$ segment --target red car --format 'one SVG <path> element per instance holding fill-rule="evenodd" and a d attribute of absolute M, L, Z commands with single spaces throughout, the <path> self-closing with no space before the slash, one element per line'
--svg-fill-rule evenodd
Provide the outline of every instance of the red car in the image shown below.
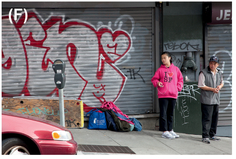
<path fill-rule="evenodd" d="M 61 154 L 70 155 L 77 155 L 77 145 L 76 141 L 74 141 L 72 133 L 66 128 L 56 123 L 31 116 L 16 113 L 8 111 L 2 111 L 2 155 L 15 155 L 38 154 L 47 155 L 52 154 L 59 155 Z"/>

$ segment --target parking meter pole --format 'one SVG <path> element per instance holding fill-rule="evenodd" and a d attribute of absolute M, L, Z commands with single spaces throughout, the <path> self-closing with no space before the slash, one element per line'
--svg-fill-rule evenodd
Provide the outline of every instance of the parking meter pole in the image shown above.
<path fill-rule="evenodd" d="M 59 90 L 59 104 L 60 120 L 60 125 L 64 126 L 65 128 L 65 120 L 64 109 L 64 105 L 63 88 L 64 88 L 66 79 L 65 74 L 65 66 L 66 68 L 64 61 L 63 61 L 59 59 L 57 59 L 57 61 L 56 59 L 52 65 L 52 67 L 55 73 L 54 77 L 54 81 L 56 85 Z"/>
<path fill-rule="evenodd" d="M 64 126 L 65 128 L 65 122 L 64 107 L 64 100 L 63 93 L 63 89 L 59 89 L 59 104 L 60 118 L 60 125 Z"/>

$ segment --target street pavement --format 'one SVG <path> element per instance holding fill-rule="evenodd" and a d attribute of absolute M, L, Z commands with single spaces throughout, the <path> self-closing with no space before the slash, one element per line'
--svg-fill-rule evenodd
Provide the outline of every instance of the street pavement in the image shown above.
<path fill-rule="evenodd" d="M 80 129 L 69 129 L 72 133 L 76 142 L 80 145 L 92 145 L 115 146 L 126 146 L 130 148 L 136 154 L 129 154 L 132 155 L 230 155 L 230 157 L 235 156 L 232 153 L 232 137 L 219 137 L 222 139 L 219 141 L 213 141 L 209 144 L 203 143 L 202 140 L 201 135 L 196 135 L 180 133 L 176 133 L 181 137 L 172 140 L 170 139 L 161 138 L 162 132 L 154 130 L 143 130 L 139 132 L 135 131 L 129 132 L 118 132 L 107 130 L 90 130 L 86 128 Z M 106 153 L 86 152 L 78 151 L 77 155 L 128 155 L 126 154 L 122 154 L 118 153 L 116 154 L 110 153 Z"/>

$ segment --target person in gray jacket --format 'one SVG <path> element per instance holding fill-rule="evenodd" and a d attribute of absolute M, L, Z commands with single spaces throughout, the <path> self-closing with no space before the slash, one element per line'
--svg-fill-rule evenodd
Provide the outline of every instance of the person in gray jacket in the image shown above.
<path fill-rule="evenodd" d="M 200 72 L 199 76 L 198 87 L 201 88 L 201 102 L 202 122 L 202 141 L 206 143 L 210 144 L 210 140 L 221 140 L 217 137 L 215 137 L 217 127 L 218 119 L 218 111 L 220 103 L 220 91 L 224 85 L 222 72 L 218 69 L 219 64 L 219 60 L 217 56 L 212 56 L 209 61 L 209 66 L 201 71 Z"/>

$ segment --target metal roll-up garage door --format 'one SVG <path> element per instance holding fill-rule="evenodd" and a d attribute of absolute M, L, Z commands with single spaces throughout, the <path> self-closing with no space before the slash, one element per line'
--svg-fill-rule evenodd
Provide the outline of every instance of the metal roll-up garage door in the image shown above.
<path fill-rule="evenodd" d="M 224 85 L 224 86 L 221 91 L 220 98 L 219 116 L 219 120 L 218 125 L 232 125 L 232 25 L 209 25 L 208 27 L 207 25 L 206 42 L 206 49 L 207 55 L 206 57 L 208 61 L 210 57 L 210 56 L 214 55 L 218 57 L 220 61 L 219 66 L 219 67 L 223 73 Z M 208 62 L 206 62 L 206 67 L 208 64 Z"/>
<path fill-rule="evenodd" d="M 52 68 L 52 64 L 57 58 L 66 62 L 66 82 L 63 95 L 67 98 L 80 99 L 84 101 L 85 109 L 93 107 L 100 107 L 104 101 L 113 101 L 125 114 L 140 114 L 153 111 L 153 87 L 150 81 L 154 73 L 153 58 L 153 8 L 63 8 L 47 8 L 43 9 L 36 6 L 31 8 L 25 8 L 26 10 L 23 14 L 16 19 L 13 14 L 9 20 L 8 14 L 11 8 L 3 8 L 2 15 L 2 93 L 3 97 L 10 97 L 22 95 L 29 96 L 58 96 L 58 92 L 54 83 L 54 73 Z M 14 7 L 12 13 L 14 13 Z"/>

